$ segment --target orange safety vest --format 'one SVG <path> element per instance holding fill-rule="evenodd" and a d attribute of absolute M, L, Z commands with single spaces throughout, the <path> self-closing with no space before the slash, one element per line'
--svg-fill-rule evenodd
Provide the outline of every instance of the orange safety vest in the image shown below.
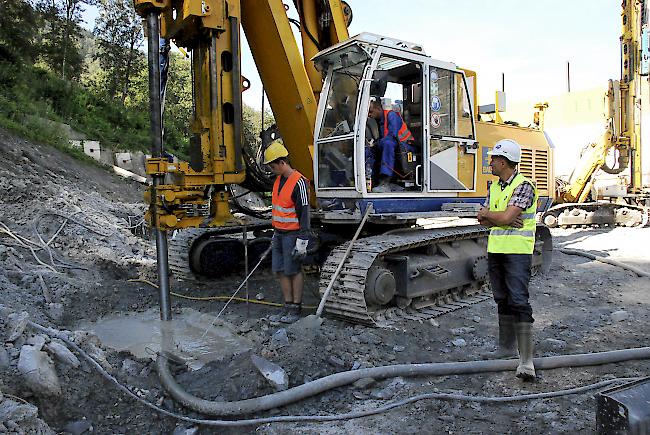
<path fill-rule="evenodd" d="M 296 212 L 295 204 L 291 197 L 297 182 L 304 176 L 295 169 L 284 184 L 281 191 L 279 188 L 281 176 L 277 177 L 274 184 L 272 194 L 272 227 L 283 230 L 299 230 L 300 226 L 298 216 Z"/>
<path fill-rule="evenodd" d="M 413 141 L 414 139 L 406 124 L 400 115 L 400 119 L 402 124 L 398 132 L 397 140 L 401 143 L 406 142 Z M 383 137 L 387 137 L 388 133 L 388 113 L 393 112 L 390 110 L 384 110 L 384 126 Z"/>

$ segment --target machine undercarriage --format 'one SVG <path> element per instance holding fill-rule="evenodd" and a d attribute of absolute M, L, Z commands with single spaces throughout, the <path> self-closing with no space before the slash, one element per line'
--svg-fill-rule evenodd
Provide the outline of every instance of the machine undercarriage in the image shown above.
<path fill-rule="evenodd" d="M 620 204 L 598 201 L 600 202 L 582 203 L 564 203 L 556 205 L 552 207 L 542 215 L 541 219 L 544 224 L 549 227 L 559 227 L 563 228 L 572 227 L 612 227 L 616 226 L 635 227 L 643 227 L 647 226 L 650 220 L 650 208 L 643 206 L 627 204 Z"/>
<path fill-rule="evenodd" d="M 486 291 L 488 283 L 488 266 L 486 252 L 488 229 L 479 225 L 466 225 L 429 229 L 417 226 L 392 227 L 389 231 L 366 235 L 355 243 L 342 268 L 327 299 L 325 310 L 329 315 L 354 323 L 376 326 L 398 319 L 429 319 L 476 303 L 491 297 Z M 213 229 L 196 229 L 180 232 L 169 241 L 170 271 L 177 279 L 188 280 L 212 279 L 241 268 L 244 258 L 243 226 Z M 344 255 L 349 243 L 341 224 L 321 227 L 317 241 L 310 242 L 311 262 L 320 268 L 319 290 L 322 296 Z M 247 243 L 249 267 L 256 265 L 270 245 L 270 227 L 266 221 L 247 224 L 245 230 L 251 233 Z M 551 237 L 547 227 L 539 226 L 533 261 L 533 272 L 550 267 Z M 378 231 L 377 226 L 370 226 L 371 230 Z"/>

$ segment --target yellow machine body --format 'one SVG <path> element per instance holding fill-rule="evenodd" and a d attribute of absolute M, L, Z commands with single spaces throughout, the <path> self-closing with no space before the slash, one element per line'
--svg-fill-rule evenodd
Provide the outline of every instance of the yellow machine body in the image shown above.
<path fill-rule="evenodd" d="M 275 118 L 291 156 L 293 165 L 306 176 L 313 178 L 312 154 L 313 129 L 322 77 L 316 73 L 310 60 L 303 60 L 281 0 L 195 0 L 175 1 L 134 0 L 135 9 L 143 16 L 152 12 L 160 13 L 161 37 L 174 40 L 175 44 L 191 53 L 194 113 L 191 122 L 190 162 L 168 163 L 153 158 L 147 165 L 149 175 L 166 174 L 173 182 L 156 186 L 154 198 L 161 229 L 239 224 L 231 215 L 226 185 L 243 183 L 246 175 L 242 156 L 241 107 L 242 77 L 240 67 L 240 26 L 244 29 L 272 108 Z M 331 19 L 325 29 L 319 21 L 323 2 L 297 1 L 303 26 L 305 50 L 308 55 L 346 38 L 350 12 L 346 4 L 337 0 L 327 2 Z M 167 202 L 167 197 L 174 197 L 175 201 Z"/>
<path fill-rule="evenodd" d="M 553 149 L 543 131 L 504 124 L 500 124 L 488 122 L 476 122 L 479 144 L 479 154 L 481 162 L 477 177 L 477 188 L 475 194 L 464 193 L 459 196 L 466 197 L 474 195 L 481 197 L 485 197 L 488 191 L 488 185 L 496 179 L 491 173 L 488 153 L 496 142 L 503 138 L 513 139 L 521 145 L 522 151 L 521 161 L 518 168 L 521 173 L 536 184 L 539 197 L 550 201 L 549 205 L 555 198 L 553 159 Z M 459 170 L 466 177 L 472 176 L 459 165 Z M 459 164 L 465 162 L 460 159 Z"/>

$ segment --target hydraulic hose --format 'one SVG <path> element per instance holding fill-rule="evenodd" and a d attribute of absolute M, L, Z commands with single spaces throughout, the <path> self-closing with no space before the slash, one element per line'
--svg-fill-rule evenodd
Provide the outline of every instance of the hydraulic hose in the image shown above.
<path fill-rule="evenodd" d="M 174 379 L 167 364 L 167 358 L 161 355 L 157 360 L 158 373 L 162 384 L 171 395 L 184 406 L 201 413 L 214 416 L 232 416 L 250 414 L 283 406 L 299 401 L 331 389 L 352 383 L 360 379 L 367 378 L 381 379 L 402 376 L 440 376 L 472 374 L 515 370 L 519 360 L 497 360 L 416 364 L 403 364 L 362 369 L 337 373 L 319 379 L 287 390 L 255 398 L 230 402 L 218 402 L 201 399 L 186 392 Z M 596 353 L 534 358 L 535 369 L 549 369 L 600 365 L 640 359 L 650 359 L 650 347 L 645 347 Z"/>
<path fill-rule="evenodd" d="M 223 427 L 239 427 L 269 423 L 290 422 L 318 422 L 346 420 L 380 414 L 404 405 L 422 400 L 431 399 L 488 403 L 513 402 L 558 397 L 575 394 L 580 394 L 592 390 L 598 389 L 620 383 L 640 379 L 638 378 L 615 378 L 584 386 L 555 391 L 511 396 L 473 396 L 460 394 L 438 393 L 427 393 L 414 396 L 375 408 L 342 414 L 324 415 L 293 415 L 233 420 L 210 420 L 193 418 L 171 412 L 144 399 L 134 393 L 122 384 L 76 344 L 60 331 L 27 321 L 31 327 L 52 337 L 58 338 L 91 364 L 100 374 L 112 383 L 121 391 L 128 396 L 147 407 L 167 416 L 188 422 L 210 426 Z"/>
<path fill-rule="evenodd" d="M 650 273 L 644 271 L 634 266 L 614 260 L 610 258 L 595 255 L 588 252 L 583 251 L 569 248 L 562 248 L 558 250 L 565 254 L 569 255 L 573 255 L 582 256 L 593 260 L 612 265 L 631 271 L 639 276 L 650 277 Z"/>
<path fill-rule="evenodd" d="M 605 161 L 601 167 L 604 172 L 608 174 L 615 175 L 619 174 L 626 170 L 629 165 L 630 155 L 629 146 L 619 148 L 619 155 L 617 159 L 618 165 L 616 168 L 610 167 Z"/>

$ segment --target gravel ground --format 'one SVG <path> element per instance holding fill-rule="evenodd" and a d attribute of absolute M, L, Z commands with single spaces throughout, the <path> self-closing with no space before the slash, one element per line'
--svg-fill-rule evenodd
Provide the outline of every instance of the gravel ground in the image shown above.
<path fill-rule="evenodd" d="M 186 423 L 156 413 L 120 392 L 84 361 L 76 362 L 61 350 L 62 344 L 23 325 L 26 319 L 64 331 L 118 380 L 144 398 L 174 412 L 198 418 L 205 418 L 173 402 L 160 385 L 151 359 L 156 353 L 144 344 L 138 355 L 109 346 L 109 340 L 93 333 L 95 322 L 145 317 L 158 307 L 157 289 L 141 282 L 130 282 L 131 277 L 155 280 L 155 246 L 150 240 L 137 236 L 134 227 L 143 211 L 141 186 L 121 179 L 94 165 L 81 164 L 51 148 L 26 142 L 0 130 L 0 242 L 0 433 L 254 433 L 356 433 L 591 433 L 596 429 L 594 392 L 558 398 L 495 404 L 424 399 L 374 416 L 323 423 L 272 423 L 223 430 Z M 336 372 L 392 364 L 476 360 L 495 347 L 496 309 L 490 300 L 427 322 L 405 321 L 383 329 L 355 326 L 329 319 L 315 331 L 274 324 L 265 319 L 277 309 L 267 305 L 249 304 L 194 300 L 173 297 L 173 316 L 180 319 L 189 313 L 200 313 L 192 328 L 236 334 L 247 346 L 219 354 L 196 371 L 179 364 L 172 364 L 177 381 L 194 395 L 213 400 L 238 400 L 274 392 L 276 388 L 260 374 L 253 362 L 255 355 L 280 366 L 286 374 L 288 386 L 295 386 Z M 557 252 L 550 273 L 532 278 L 531 296 L 535 317 L 536 357 L 648 346 L 649 279 L 613 266 Z M 589 384 L 616 377 L 647 376 L 650 366 L 648 360 L 593 367 L 539 371 L 537 383 L 521 383 L 512 372 L 462 376 L 368 379 L 353 386 L 340 387 L 301 402 L 248 417 L 339 414 L 375 408 L 420 394 L 436 392 L 499 396 L 549 391 Z M 650 260 L 644 247 L 650 244 L 650 230 L 643 228 L 552 230 L 556 246 L 580 249 L 626 262 L 650 273 Z M 231 295 L 243 278 L 239 271 L 226 278 L 199 284 L 172 282 L 174 292 L 200 298 Z M 281 301 L 278 286 L 267 269 L 252 276 L 248 292 L 272 302 Z M 306 278 L 306 305 L 316 305 L 317 274 Z M 38 381 L 28 369 L 30 354 L 41 362 Z M 128 322 L 124 320 L 125 338 L 137 335 Z"/>

